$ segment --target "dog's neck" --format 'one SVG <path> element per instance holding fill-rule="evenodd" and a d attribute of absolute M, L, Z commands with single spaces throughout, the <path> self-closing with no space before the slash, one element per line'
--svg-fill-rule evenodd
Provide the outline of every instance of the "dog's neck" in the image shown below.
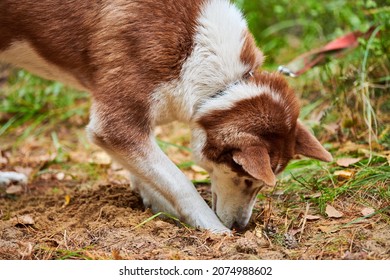
<path fill-rule="evenodd" d="M 192 121 L 202 105 L 214 98 L 222 99 L 228 88 L 244 80 L 250 72 L 260 66 L 263 60 L 262 54 L 256 47 L 253 39 L 248 31 L 246 23 L 238 9 L 227 1 L 220 1 L 214 0 L 205 5 L 199 17 L 192 52 L 183 65 L 179 79 L 163 85 L 155 91 L 154 97 L 158 102 L 156 110 L 157 114 L 155 118 L 160 123 L 175 119 L 188 123 Z"/>

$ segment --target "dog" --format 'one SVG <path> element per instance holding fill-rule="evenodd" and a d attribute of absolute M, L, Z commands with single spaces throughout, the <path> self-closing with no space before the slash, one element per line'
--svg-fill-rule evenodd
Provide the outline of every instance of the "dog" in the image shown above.
<path fill-rule="evenodd" d="M 219 233 L 228 233 L 233 228 L 242 229 L 248 224 L 258 192 L 265 185 L 273 186 L 276 182 L 276 175 L 282 171 L 290 160 L 297 154 L 329 162 L 333 158 L 298 120 L 299 104 L 294 92 L 280 74 L 261 71 L 264 58 L 248 28 L 242 12 L 227 0 L 139 0 L 63 1 L 1 0 L 0 5 L 0 60 L 24 68 L 45 78 L 59 81 L 92 94 L 92 103 L 87 133 L 90 140 L 99 146 L 131 172 L 130 187 L 140 194 L 145 205 L 153 210 L 170 213 L 189 225 Z M 212 209 L 202 198 L 192 184 L 172 161 L 160 150 L 153 136 L 153 127 L 175 120 L 187 123 L 191 128 L 193 159 L 209 173 L 211 179 Z"/>

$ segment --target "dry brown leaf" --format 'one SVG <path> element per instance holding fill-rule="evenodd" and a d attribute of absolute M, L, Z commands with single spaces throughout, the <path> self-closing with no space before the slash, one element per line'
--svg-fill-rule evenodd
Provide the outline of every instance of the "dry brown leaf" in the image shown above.
<path fill-rule="evenodd" d="M 368 148 L 368 145 L 360 144 L 354 143 L 356 142 L 348 141 L 341 146 L 339 150 L 340 153 L 346 153 L 355 152 L 361 149 Z"/>
<path fill-rule="evenodd" d="M 13 224 L 16 225 L 20 224 L 25 225 L 33 225 L 35 222 L 33 218 L 29 215 L 21 215 L 23 216 L 16 217 L 12 219 Z"/>
<path fill-rule="evenodd" d="M 366 207 L 362 209 L 361 212 L 363 216 L 366 216 L 374 213 L 375 211 L 375 209 L 371 207 Z"/>
<path fill-rule="evenodd" d="M 339 166 L 346 167 L 347 167 L 360 161 L 363 158 L 341 158 L 336 161 L 336 162 Z"/>
<path fill-rule="evenodd" d="M 314 215 L 306 215 L 306 219 L 309 220 L 317 220 L 321 218 L 320 216 Z"/>
<path fill-rule="evenodd" d="M 327 233 L 333 233 L 339 230 L 338 229 L 337 227 L 320 226 L 319 227 L 319 228 L 322 232 Z"/>
<path fill-rule="evenodd" d="M 316 192 L 316 193 L 308 195 L 305 195 L 305 198 L 316 198 L 321 197 L 322 193 L 320 192 Z"/>
<path fill-rule="evenodd" d="M 6 189 L 6 193 L 9 194 L 17 194 L 22 192 L 23 191 L 23 187 L 19 185 L 12 185 Z"/>
<path fill-rule="evenodd" d="M 263 229 L 258 223 L 255 228 L 254 233 L 257 238 L 263 238 Z"/>
<path fill-rule="evenodd" d="M 334 208 L 333 206 L 329 205 L 326 206 L 326 211 L 325 211 L 328 217 L 333 218 L 339 218 L 343 216 L 343 213 L 342 213 Z"/>
<path fill-rule="evenodd" d="M 21 173 L 27 176 L 28 177 L 32 174 L 33 170 L 33 168 L 27 167 L 16 166 L 15 168 L 14 166 L 14 170 L 19 173 Z"/>
<path fill-rule="evenodd" d="M 64 206 L 70 205 L 69 204 L 71 199 L 70 195 L 65 195 L 64 200 L 65 198 Z"/>
<path fill-rule="evenodd" d="M 113 249 L 112 252 L 112 256 L 114 260 L 123 260 L 122 256 L 120 255 L 120 251 L 116 249 Z"/>
<path fill-rule="evenodd" d="M 334 172 L 334 175 L 338 176 L 339 181 L 340 180 L 344 180 L 349 179 L 353 176 L 353 172 L 349 170 L 338 170 Z"/>
<path fill-rule="evenodd" d="M 276 196 L 280 196 L 284 194 L 284 190 L 276 190 L 273 194 Z"/>

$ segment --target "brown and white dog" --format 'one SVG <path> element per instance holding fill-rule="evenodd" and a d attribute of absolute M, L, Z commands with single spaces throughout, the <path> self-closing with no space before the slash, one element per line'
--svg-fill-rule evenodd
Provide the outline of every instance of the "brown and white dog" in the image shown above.
<path fill-rule="evenodd" d="M 299 104 L 293 91 L 279 74 L 259 71 L 264 56 L 256 46 L 241 12 L 226 0 L 101 0 L 97 1 L 55 0 L 0 0 L 0 60 L 25 68 L 48 79 L 55 79 L 91 93 L 93 100 L 90 121 L 87 129 L 90 140 L 105 150 L 132 173 L 131 186 L 140 193 L 145 204 L 154 210 L 171 213 L 191 225 L 217 232 L 228 232 L 233 226 L 245 227 L 248 223 L 257 194 L 263 185 L 275 185 L 276 176 L 296 153 L 326 161 L 332 160 L 331 156 L 309 132 L 298 122 Z M 193 154 L 197 163 L 208 171 L 212 181 L 213 209 L 209 208 L 192 184 L 158 147 L 153 136 L 153 127 L 174 120 L 188 123 L 191 129 Z M 3 173 L 3 179 L 12 179 L 12 173 Z"/>

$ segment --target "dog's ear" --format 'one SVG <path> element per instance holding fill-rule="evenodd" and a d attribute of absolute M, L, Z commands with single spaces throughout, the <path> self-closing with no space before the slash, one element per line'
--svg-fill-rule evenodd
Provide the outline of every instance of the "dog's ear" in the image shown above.
<path fill-rule="evenodd" d="M 332 161 L 333 159 L 330 153 L 324 149 L 320 143 L 298 120 L 297 125 L 296 134 L 295 153 L 298 154 L 328 162 Z"/>
<path fill-rule="evenodd" d="M 237 164 L 241 165 L 243 169 L 253 177 L 258 180 L 262 180 L 266 184 L 272 186 L 276 185 L 276 178 L 272 170 L 270 162 L 270 158 L 268 153 L 266 149 L 260 146 L 251 146 L 239 151 L 233 151 L 233 159 Z"/>

